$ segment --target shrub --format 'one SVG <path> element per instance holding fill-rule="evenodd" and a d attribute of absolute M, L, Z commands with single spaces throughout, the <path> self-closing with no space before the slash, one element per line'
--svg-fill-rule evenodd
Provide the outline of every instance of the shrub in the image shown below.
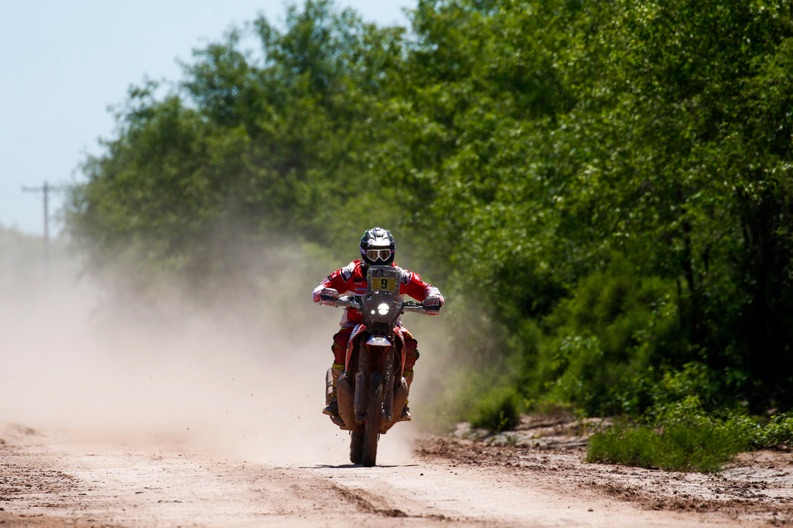
<path fill-rule="evenodd" d="M 587 462 L 602 462 L 678 471 L 691 471 L 710 472 L 717 471 L 726 463 L 747 446 L 747 439 L 742 432 L 720 424 L 708 426 L 694 426 L 686 424 L 676 424 L 663 429 L 656 429 L 648 426 L 628 427 L 616 427 L 593 436 L 587 453 Z"/>
<path fill-rule="evenodd" d="M 677 308 L 675 283 L 658 277 L 645 275 L 622 255 L 615 253 L 600 271 L 594 272 L 578 282 L 568 297 L 558 303 L 554 309 L 543 321 L 544 337 L 538 341 L 536 366 L 532 377 L 536 380 L 530 395 L 577 406 L 592 417 L 628 412 L 644 412 L 649 395 L 628 394 L 633 389 L 654 385 L 658 376 L 653 367 L 681 362 L 686 355 L 685 332 L 680 326 L 680 315 Z"/>
<path fill-rule="evenodd" d="M 484 428 L 491 432 L 498 432 L 514 428 L 518 424 L 520 416 L 521 398 L 516 389 L 511 387 L 495 388 L 485 393 L 483 397 L 475 404 L 470 421 L 472 427 Z"/>
<path fill-rule="evenodd" d="M 793 447 L 793 411 L 783 414 L 774 416 L 766 426 L 755 431 L 751 438 L 751 445 L 756 448 L 760 449 L 767 448 L 775 448 L 783 446 Z"/>
<path fill-rule="evenodd" d="M 720 418 L 703 410 L 701 402 L 697 396 L 690 396 L 677 402 L 660 405 L 655 408 L 653 425 L 616 426 L 592 437 L 587 454 L 587 461 L 623 464 L 672 470 L 709 472 L 718 470 L 739 452 L 750 449 L 774 448 L 793 445 L 793 412 L 775 416 L 765 424 L 744 414 L 734 413 Z"/>

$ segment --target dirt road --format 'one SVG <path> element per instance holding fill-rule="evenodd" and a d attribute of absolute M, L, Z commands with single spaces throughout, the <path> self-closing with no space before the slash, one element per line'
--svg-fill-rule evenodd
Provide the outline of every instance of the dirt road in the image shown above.
<path fill-rule="evenodd" d="M 793 523 L 793 462 L 791 453 L 756 453 L 719 475 L 689 475 L 583 463 L 582 440 L 552 424 L 525 423 L 515 437 L 473 440 L 466 435 L 439 437 L 417 435 L 425 414 L 423 389 L 431 385 L 433 350 L 441 350 L 445 331 L 440 323 L 420 330 L 424 351 L 411 399 L 416 420 L 383 436 L 376 468 L 353 467 L 347 463 L 348 438 L 319 413 L 324 403 L 324 374 L 331 361 L 330 342 L 340 313 L 310 305 L 311 284 L 299 284 L 300 295 L 291 307 L 289 293 L 261 305 L 271 307 L 249 319 L 229 308 L 240 305 L 233 297 L 218 310 L 200 311 L 170 300 L 157 311 L 134 302 L 112 303 L 83 283 L 51 278 L 37 289 L 34 282 L 5 281 L 0 306 L 0 527 L 116 527 L 373 526 L 670 527 L 763 526 Z M 290 282 L 273 279 L 277 291 Z"/>
<path fill-rule="evenodd" d="M 579 454 L 508 448 L 496 448 L 439 438 L 419 438 L 415 455 L 383 454 L 381 466 L 366 468 L 320 460 L 303 464 L 282 464 L 225 457 L 176 438 L 106 438 L 100 441 L 76 437 L 60 431 L 41 431 L 10 424 L 0 429 L 0 523 L 4 527 L 121 527 L 352 526 L 505 526 L 553 527 L 580 526 L 637 527 L 763 526 L 791 522 L 789 502 L 781 500 L 775 513 L 745 510 L 741 516 L 733 509 L 704 508 L 675 511 L 656 509 L 607 491 L 599 471 L 610 472 L 609 467 L 578 464 Z M 648 477 L 645 486 L 656 486 L 658 494 L 670 491 Z M 630 482 L 621 476 L 617 474 L 614 482 Z"/>

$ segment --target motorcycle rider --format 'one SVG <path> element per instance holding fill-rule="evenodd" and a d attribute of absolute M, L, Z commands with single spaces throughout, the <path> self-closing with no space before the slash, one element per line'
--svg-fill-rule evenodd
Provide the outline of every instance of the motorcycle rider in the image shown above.
<path fill-rule="evenodd" d="M 360 243 L 361 258 L 353 261 L 327 276 L 313 291 L 313 302 L 333 306 L 338 296 L 349 292 L 358 295 L 364 294 L 367 289 L 367 275 L 368 265 L 384 265 L 397 266 L 394 262 L 396 245 L 394 238 L 389 231 L 380 227 L 374 227 L 363 234 Z M 335 358 L 331 369 L 332 377 L 332 390 L 327 397 L 326 406 L 322 412 L 330 417 L 338 426 L 343 423 L 340 418 L 336 396 L 336 382 L 344 370 L 347 345 L 354 327 L 363 320 L 359 309 L 346 308 L 340 322 L 340 331 L 333 336 L 332 351 Z M 401 268 L 402 276 L 399 293 L 408 295 L 421 302 L 429 315 L 437 315 L 444 303 L 444 298 L 437 288 L 423 281 L 419 275 Z M 409 387 L 413 380 L 414 366 L 419 356 L 417 342 L 410 332 L 403 326 L 405 365 L 404 376 Z M 412 419 L 407 402 L 398 421 L 406 421 Z"/>

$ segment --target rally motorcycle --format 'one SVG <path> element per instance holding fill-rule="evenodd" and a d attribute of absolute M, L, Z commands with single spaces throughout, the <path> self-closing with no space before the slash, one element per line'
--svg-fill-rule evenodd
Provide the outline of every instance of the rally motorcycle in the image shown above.
<path fill-rule="evenodd" d="M 355 308 L 362 312 L 362 322 L 355 327 L 350 337 L 346 353 L 345 370 L 338 378 L 336 384 L 337 400 L 341 422 L 335 422 L 341 429 L 351 431 L 350 459 L 352 463 L 370 467 L 376 464 L 379 436 L 386 433 L 400 418 L 408 397 L 408 386 L 404 376 L 405 358 L 403 354 L 404 341 L 399 320 L 402 312 L 414 312 L 425 313 L 429 310 L 419 302 L 403 300 L 399 292 L 401 280 L 401 270 L 393 266 L 370 266 L 367 273 L 367 291 L 362 295 L 325 298 L 329 301 L 335 300 L 335 306 Z M 327 390 L 332 391 L 331 374 L 328 370 Z"/>

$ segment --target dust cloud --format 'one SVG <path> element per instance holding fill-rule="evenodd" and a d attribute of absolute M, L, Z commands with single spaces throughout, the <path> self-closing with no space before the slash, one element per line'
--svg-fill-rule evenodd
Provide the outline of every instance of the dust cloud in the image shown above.
<path fill-rule="evenodd" d="M 271 297 L 262 297 L 256 307 L 237 300 L 231 292 L 217 305 L 196 308 L 170 293 L 153 307 L 139 302 L 134 295 L 112 296 L 78 271 L 78 266 L 62 257 L 46 271 L 40 264 L 4 271 L 0 287 L 0 422 L 68 435 L 70 441 L 166 444 L 180 449 L 201 451 L 231 458 L 279 464 L 340 465 L 348 462 L 349 435 L 335 427 L 320 411 L 324 404 L 324 375 L 331 362 L 330 344 L 341 311 L 312 304 L 309 293 L 322 274 L 295 281 L 275 276 L 272 280 Z M 399 426 L 382 438 L 378 463 L 403 463 L 410 460 L 412 428 Z"/>

